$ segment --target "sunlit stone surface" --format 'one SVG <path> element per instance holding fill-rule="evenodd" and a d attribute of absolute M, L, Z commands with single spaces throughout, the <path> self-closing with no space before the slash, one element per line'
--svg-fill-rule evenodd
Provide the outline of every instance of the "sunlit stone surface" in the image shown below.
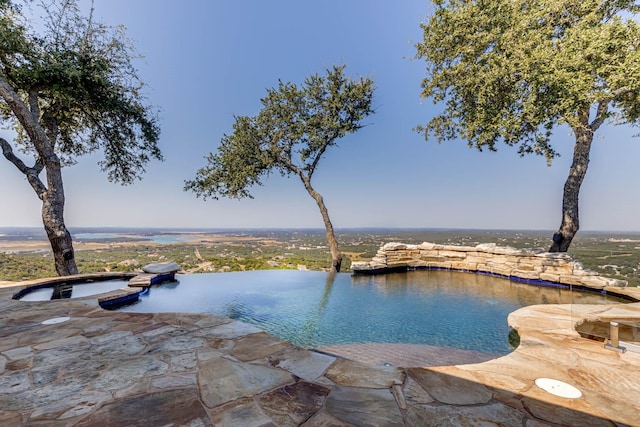
<path fill-rule="evenodd" d="M 377 274 L 400 269 L 430 268 L 459 270 L 494 274 L 510 278 L 551 282 L 567 285 L 582 286 L 596 290 L 610 288 L 625 288 L 628 282 L 616 279 L 603 277 L 596 272 L 586 269 L 578 262 L 573 261 L 571 257 L 564 253 L 550 253 L 528 249 L 520 249 L 498 246 L 494 243 L 487 243 L 474 246 L 443 245 L 426 242 L 419 245 L 411 245 L 393 242 L 382 246 L 372 260 L 353 262 L 351 267 L 355 274 Z"/>
<path fill-rule="evenodd" d="M 414 348 L 405 368 L 399 346 L 369 345 L 359 348 L 368 353 L 362 360 L 384 360 L 394 353 L 394 366 L 369 365 L 339 357 L 297 348 L 246 324 L 217 316 L 189 314 L 135 314 L 104 311 L 90 299 L 29 302 L 11 300 L 16 288 L 0 287 L 0 424 L 4 427 L 39 425 L 56 426 L 156 426 L 175 425 L 204 426 L 403 426 L 494 425 L 538 427 L 548 425 L 608 426 L 637 424 L 640 414 L 640 353 L 629 351 L 622 353 L 605 349 L 603 343 L 581 337 L 576 328 L 587 335 L 606 333 L 611 319 L 629 325 L 640 325 L 640 303 L 610 306 L 580 305 L 541 305 L 522 308 L 509 316 L 508 323 L 520 333 L 519 349 L 506 356 L 474 364 L 436 367 L 439 353 L 431 350 L 421 353 Z M 582 398 L 566 399 L 548 394 L 533 383 L 542 376 L 569 383 L 581 391 Z M 489 246 L 475 249 L 479 253 L 490 250 L 508 260 L 513 254 L 511 250 Z M 630 326 L 621 331 L 621 339 L 637 341 L 638 335 Z M 57 325 L 42 325 L 44 319 L 69 316 L 71 320 Z M 412 247 L 406 244 L 402 250 L 419 251 L 436 250 L 436 244 Z M 635 289 L 620 288 L 632 295 L 639 295 Z"/>

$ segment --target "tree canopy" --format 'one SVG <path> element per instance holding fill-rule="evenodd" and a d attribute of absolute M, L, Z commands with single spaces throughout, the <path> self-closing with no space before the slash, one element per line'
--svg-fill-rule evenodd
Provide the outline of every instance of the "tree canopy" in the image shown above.
<path fill-rule="evenodd" d="M 198 196 L 215 198 L 222 197 L 238 198 L 251 197 L 250 188 L 256 185 L 262 185 L 262 180 L 275 170 L 284 176 L 293 174 L 299 177 L 321 210 L 335 266 L 339 269 L 341 257 L 336 244 L 332 226 L 322 198 L 311 186 L 311 178 L 326 150 L 337 145 L 337 140 L 364 127 L 362 120 L 374 112 L 372 106 L 374 83 L 369 77 L 353 80 L 344 75 L 344 65 L 326 70 L 326 75 L 315 74 L 305 79 L 302 85 L 279 81 L 277 88 L 267 89 L 267 95 L 261 99 L 262 108 L 256 116 L 236 116 L 232 134 L 223 136 L 217 151 L 207 157 L 207 165 L 197 171 L 196 179 L 185 182 L 185 189 L 194 191 Z"/>
<path fill-rule="evenodd" d="M 21 12 L 31 4 L 1 0 L 0 80 L 12 90 L 38 120 L 64 164 L 73 164 L 79 156 L 101 149 L 105 154 L 100 166 L 112 181 L 128 184 L 140 177 L 146 163 L 153 158 L 162 159 L 157 143 L 159 136 L 156 114 L 151 107 L 143 103 L 142 89 L 144 85 L 138 76 L 133 61 L 139 57 L 130 41 L 126 37 L 124 27 L 113 27 L 94 21 L 92 16 L 83 16 L 74 0 L 58 0 L 42 6 L 45 12 L 44 31 L 41 35 L 28 25 L 30 21 Z M 5 100 L 0 106 L 0 116 L 4 122 L 12 124 L 18 132 L 18 145 L 25 152 L 39 154 L 24 118 L 17 115 L 11 103 Z"/>
<path fill-rule="evenodd" d="M 558 154 L 551 144 L 553 130 L 559 125 L 569 125 L 576 137 L 576 153 L 565 191 L 563 205 L 563 227 L 567 216 L 572 217 L 577 232 L 577 196 L 589 159 L 590 145 L 594 134 L 603 123 L 638 125 L 640 121 L 640 28 L 635 16 L 640 7 L 635 0 L 434 0 L 435 11 L 426 23 L 422 23 L 423 41 L 416 45 L 417 57 L 426 61 L 426 77 L 422 83 L 422 96 L 430 98 L 444 109 L 425 124 L 417 127 L 427 138 L 434 137 L 439 141 L 460 138 L 479 150 L 496 150 L 499 142 L 518 147 L 520 155 L 533 153 L 544 156 L 549 164 Z M 569 203 L 567 189 L 576 199 Z"/>
<path fill-rule="evenodd" d="M 262 108 L 257 116 L 236 116 L 232 134 L 223 136 L 216 153 L 209 154 L 206 166 L 200 169 L 195 180 L 187 181 L 185 189 L 194 191 L 198 196 L 215 198 L 222 197 L 239 198 L 252 197 L 249 191 L 253 185 L 262 185 L 262 179 L 274 171 L 280 172 L 283 176 L 293 174 L 311 178 L 325 152 L 329 147 L 336 146 L 338 139 L 361 128 L 363 119 L 372 112 L 373 81 L 369 79 L 350 80 L 343 74 L 344 66 L 334 66 L 324 77 L 316 74 L 307 78 L 301 87 L 293 83 L 279 81 L 278 87 L 267 89 L 267 95 L 261 99 Z"/>
<path fill-rule="evenodd" d="M 159 129 L 155 110 L 144 103 L 143 86 L 133 62 L 138 56 L 131 42 L 126 38 L 123 27 L 112 27 L 95 21 L 91 11 L 87 17 L 81 13 L 76 0 L 53 0 L 37 4 L 43 13 L 42 23 L 36 24 L 32 1 L 0 0 L 0 121 L 18 134 L 12 144 L 0 136 L 0 144 L 5 158 L 24 174 L 32 188 L 43 203 L 42 214 L 44 226 L 52 245 L 58 274 L 77 273 L 70 236 L 64 223 L 64 194 L 61 167 L 74 164 L 78 157 L 101 149 L 105 158 L 98 164 L 111 181 L 128 184 L 141 177 L 147 161 L 163 158 L 158 145 Z M 14 148 L 32 157 L 32 166 L 28 166 Z M 46 179 L 40 177 L 44 170 Z"/>

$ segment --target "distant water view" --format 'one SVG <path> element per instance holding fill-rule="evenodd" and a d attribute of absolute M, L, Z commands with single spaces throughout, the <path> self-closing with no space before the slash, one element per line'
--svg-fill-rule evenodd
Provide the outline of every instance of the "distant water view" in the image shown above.
<path fill-rule="evenodd" d="M 157 243 L 173 243 L 194 241 L 195 237 L 191 235 L 177 234 L 172 233 L 168 234 L 161 233 L 159 234 L 119 233 L 97 233 L 79 233 L 73 234 L 73 238 L 79 241 L 94 241 L 107 240 L 116 241 L 121 239 L 132 240 L 151 241 Z"/>
<path fill-rule="evenodd" d="M 188 272 L 208 272 L 239 271 L 277 268 L 319 270 L 327 268 L 330 258 L 324 229 L 250 229 L 70 227 L 81 272 L 112 271 L 132 271 L 153 260 L 169 260 L 177 262 Z M 415 244 L 425 242 L 471 246 L 483 243 L 491 243 L 523 249 L 547 250 L 550 246 L 553 230 L 504 230 L 385 228 L 336 228 L 336 236 L 345 257 L 342 269 L 349 271 L 351 261 L 370 260 L 382 244 L 392 242 Z M 640 232 L 605 232 L 579 231 L 568 253 L 587 268 L 606 276 L 628 281 L 630 286 L 640 286 Z M 0 280 L 24 280 L 53 275 L 50 245 L 42 228 L 36 227 L 0 227 L 0 253 L 13 256 L 0 273 Z"/>
<path fill-rule="evenodd" d="M 199 234 L 219 234 L 226 231 L 215 229 L 183 229 L 161 228 L 104 228 L 97 227 L 93 228 L 70 228 L 73 239 L 78 241 L 123 240 L 128 240 L 153 241 L 159 243 L 171 243 L 195 240 Z M 47 240 L 46 234 L 42 227 L 0 227 L 0 240 Z M 238 230 L 230 230 L 233 232 L 238 232 Z"/>
<path fill-rule="evenodd" d="M 194 228 L 156 228 L 88 227 L 70 228 L 73 239 L 81 241 L 120 240 L 136 240 L 163 243 L 189 242 L 196 240 L 202 235 L 238 235 L 262 237 L 273 236 L 285 237 L 289 236 L 320 235 L 324 237 L 325 230 L 320 228 L 299 229 L 259 228 L 244 229 Z M 553 230 L 503 230 L 412 228 L 345 228 L 337 230 L 338 234 L 347 235 L 374 235 L 391 238 L 395 237 L 407 243 L 418 242 L 426 240 L 432 241 L 456 239 L 466 244 L 471 243 L 518 241 L 526 242 L 537 241 L 544 243 L 551 238 Z M 43 227 L 0 227 L 0 241 L 33 240 L 47 240 Z M 640 232 L 610 231 L 581 231 L 576 239 L 607 239 L 624 243 L 640 243 Z"/>

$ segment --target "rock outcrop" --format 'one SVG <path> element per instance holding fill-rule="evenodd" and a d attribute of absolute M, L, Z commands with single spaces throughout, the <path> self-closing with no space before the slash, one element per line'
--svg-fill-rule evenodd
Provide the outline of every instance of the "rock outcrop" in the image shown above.
<path fill-rule="evenodd" d="M 493 243 L 470 246 L 443 245 L 426 242 L 416 245 L 393 242 L 382 246 L 370 261 L 352 263 L 353 274 L 378 274 L 393 271 L 402 271 L 418 269 L 442 269 L 491 274 L 519 281 L 544 284 L 558 284 L 584 287 L 589 289 L 602 290 L 613 287 L 620 288 L 628 286 L 626 281 L 600 276 L 597 272 L 583 268 L 582 264 L 574 260 L 567 253 L 552 253 L 531 249 L 520 249 L 499 246 Z"/>

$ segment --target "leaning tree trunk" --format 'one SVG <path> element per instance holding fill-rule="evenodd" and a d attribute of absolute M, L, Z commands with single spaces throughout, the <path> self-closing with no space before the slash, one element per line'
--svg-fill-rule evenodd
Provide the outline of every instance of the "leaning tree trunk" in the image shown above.
<path fill-rule="evenodd" d="M 61 276 L 76 274 L 78 273 L 73 249 L 71 236 L 64 223 L 64 205 L 65 201 L 63 184 L 59 160 L 55 158 L 55 161 L 46 163 L 47 187 L 47 191 L 42 194 L 42 218 L 44 227 L 51 245 L 57 274 Z"/>
<path fill-rule="evenodd" d="M 329 217 L 328 211 L 324 203 L 322 196 L 312 188 L 309 178 L 300 176 L 306 189 L 310 195 L 316 202 L 320 210 L 325 226 L 328 245 L 332 258 L 331 272 L 340 272 L 342 260 L 342 255 L 339 249 L 332 224 Z"/>
<path fill-rule="evenodd" d="M 567 179 L 564 186 L 562 212 L 562 221 L 559 230 L 553 235 L 553 243 L 549 250 L 551 252 L 566 252 L 579 228 L 579 192 L 588 168 L 591 144 L 593 140 L 593 131 L 587 128 L 575 130 L 576 140 L 571 168 Z"/>
<path fill-rule="evenodd" d="M 51 245 L 54 256 L 55 267 L 58 274 L 62 276 L 66 275 L 77 274 L 71 236 L 64 223 L 64 205 L 65 201 L 60 159 L 55 151 L 55 137 L 58 129 L 55 121 L 45 113 L 41 115 L 37 90 L 31 91 L 29 95 L 29 107 L 13 88 L 8 81 L 0 76 L 0 97 L 14 113 L 18 121 L 30 139 L 37 154 L 37 158 L 34 167 L 27 167 L 22 160 L 15 155 L 11 146 L 5 139 L 0 138 L 0 144 L 4 157 L 14 165 L 26 178 L 37 195 L 42 201 L 42 214 L 43 224 Z M 46 171 L 47 186 L 46 187 L 39 177 L 44 167 Z M 48 126 L 50 138 L 40 122 L 41 118 Z"/>

